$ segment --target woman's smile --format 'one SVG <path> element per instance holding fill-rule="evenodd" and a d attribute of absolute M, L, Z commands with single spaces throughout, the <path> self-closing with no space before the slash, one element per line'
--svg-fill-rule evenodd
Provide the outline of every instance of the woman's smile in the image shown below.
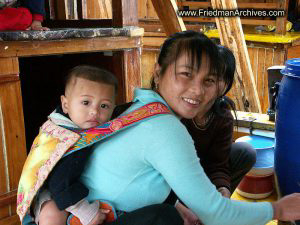
<path fill-rule="evenodd" d="M 199 100 L 185 97 L 182 97 L 182 100 L 187 103 L 191 105 L 193 107 L 199 107 L 200 101 Z"/>

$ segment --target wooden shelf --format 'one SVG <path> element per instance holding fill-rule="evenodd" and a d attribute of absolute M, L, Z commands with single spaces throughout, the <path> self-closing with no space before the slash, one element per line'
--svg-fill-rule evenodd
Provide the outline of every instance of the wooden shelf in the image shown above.
<path fill-rule="evenodd" d="M 12 41 L 0 41 L 0 57 L 18 57 L 38 55 L 63 54 L 79 52 L 113 51 L 125 49 L 138 48 L 142 46 L 141 38 L 144 32 L 143 28 L 133 27 L 125 27 L 121 29 L 119 27 L 118 29 L 110 28 L 111 32 L 107 32 L 113 34 L 117 34 L 123 31 L 127 36 L 109 36 L 89 38 L 75 38 L 52 40 L 34 40 Z M 102 29 L 108 30 L 108 28 L 104 28 Z M 69 29 L 71 31 L 73 30 Z"/>

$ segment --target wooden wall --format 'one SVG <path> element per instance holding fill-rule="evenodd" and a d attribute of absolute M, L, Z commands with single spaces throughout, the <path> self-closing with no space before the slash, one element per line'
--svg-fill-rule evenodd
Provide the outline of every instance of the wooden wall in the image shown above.
<path fill-rule="evenodd" d="M 112 19 L 112 8 L 111 1 L 113 0 L 87 0 L 86 2 L 87 18 L 92 19 Z"/>
<path fill-rule="evenodd" d="M 18 224 L 18 218 L 16 215 L 16 190 L 18 186 L 18 183 L 23 164 L 26 158 L 25 144 L 24 123 L 22 107 L 22 100 L 18 94 L 21 91 L 20 86 L 18 62 L 16 58 L 12 57 L 13 58 L 0 58 L 0 225 L 7 225 Z"/>
<path fill-rule="evenodd" d="M 154 19 L 158 20 L 158 17 L 152 4 L 152 1 L 150 0 L 138 0 L 138 18 L 141 19 Z"/>

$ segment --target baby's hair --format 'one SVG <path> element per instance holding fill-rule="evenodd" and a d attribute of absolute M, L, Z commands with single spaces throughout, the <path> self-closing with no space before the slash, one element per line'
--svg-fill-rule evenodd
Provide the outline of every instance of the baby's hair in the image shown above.
<path fill-rule="evenodd" d="M 70 70 L 67 75 L 65 81 L 65 91 L 72 81 L 73 79 L 78 78 L 82 78 L 87 80 L 110 85 L 114 86 L 115 92 L 116 94 L 117 92 L 118 86 L 118 82 L 116 77 L 115 76 L 115 75 L 108 71 L 94 66 L 86 65 L 78 65 Z"/>

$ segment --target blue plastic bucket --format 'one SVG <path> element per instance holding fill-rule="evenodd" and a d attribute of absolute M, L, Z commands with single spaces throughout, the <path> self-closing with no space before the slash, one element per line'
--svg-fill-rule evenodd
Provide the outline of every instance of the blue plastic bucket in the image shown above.
<path fill-rule="evenodd" d="M 266 137 L 262 136 L 254 135 L 251 136 L 244 136 L 237 139 L 236 142 L 245 142 L 250 144 L 256 151 L 256 162 L 252 169 L 249 171 L 249 175 L 256 176 L 266 176 L 274 173 L 274 146 L 275 142 L 273 138 Z"/>
<path fill-rule="evenodd" d="M 280 85 L 276 107 L 276 112 L 275 135 L 276 140 L 275 147 L 275 169 L 281 194 L 284 195 L 290 194 L 296 192 L 300 192 L 300 58 L 294 58 L 296 59 L 287 60 L 285 65 L 286 67 L 280 72 L 284 75 Z"/>

